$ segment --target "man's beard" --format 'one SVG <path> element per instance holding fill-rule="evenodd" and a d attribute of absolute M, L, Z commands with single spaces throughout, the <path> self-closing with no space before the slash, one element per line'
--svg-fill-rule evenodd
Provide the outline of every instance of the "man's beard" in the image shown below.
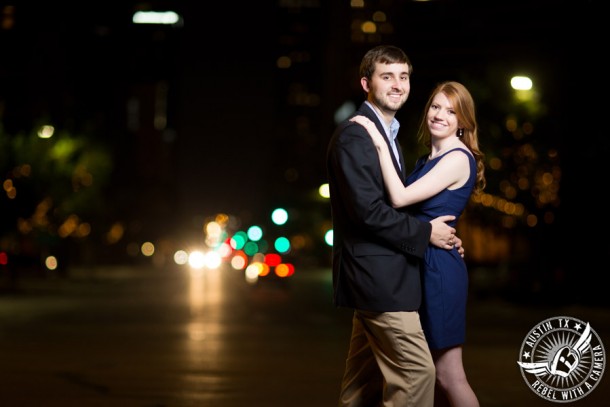
<path fill-rule="evenodd" d="M 403 96 L 403 97 L 400 102 L 390 102 L 388 97 L 387 96 L 382 98 L 376 98 L 377 105 L 378 105 L 380 109 L 390 112 L 396 113 L 403 107 L 406 102 L 407 98 Z"/>

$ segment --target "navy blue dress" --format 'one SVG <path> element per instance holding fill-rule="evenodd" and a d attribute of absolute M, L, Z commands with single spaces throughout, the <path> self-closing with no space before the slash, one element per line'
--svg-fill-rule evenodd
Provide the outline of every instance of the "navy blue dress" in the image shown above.
<path fill-rule="evenodd" d="M 422 324 L 430 349 L 441 349 L 461 344 L 465 342 L 466 305 L 468 290 L 468 276 L 466 264 L 456 249 L 448 250 L 438 248 L 430 244 L 426 251 L 424 261 L 422 265 L 422 276 L 423 298 L 420 314 Z M 429 221 L 441 215 L 456 215 L 456 220 L 450 223 L 454 228 L 470 197 L 474 187 L 476 178 L 476 162 L 470 152 L 462 148 L 456 148 L 427 162 L 427 157 L 423 157 L 418 160 L 415 169 L 406 179 L 407 186 L 424 175 L 444 156 L 451 151 L 459 150 L 464 152 L 469 158 L 470 166 L 470 176 L 464 186 L 454 190 L 445 189 L 436 195 L 426 200 L 410 206 L 409 211 L 422 220 Z"/>

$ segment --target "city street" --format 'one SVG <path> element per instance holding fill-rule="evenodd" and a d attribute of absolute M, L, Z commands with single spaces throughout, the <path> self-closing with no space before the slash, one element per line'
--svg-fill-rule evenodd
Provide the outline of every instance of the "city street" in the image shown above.
<path fill-rule="evenodd" d="M 350 331 L 351 311 L 333 308 L 330 270 L 303 269 L 287 280 L 260 281 L 254 285 L 246 283 L 241 272 L 230 269 L 206 270 L 194 276 L 186 268 L 122 267 L 73 270 L 68 276 L 51 278 L 29 277 L 19 280 L 16 286 L 0 292 L 0 407 L 119 406 L 147 407 L 196 406 L 227 407 L 335 407 Z M 528 388 L 517 364 L 521 345 L 527 333 L 543 319 L 564 315 L 589 321 L 606 347 L 610 346 L 610 314 L 607 308 L 518 306 L 496 298 L 475 299 L 470 302 L 468 340 L 464 352 L 467 375 L 483 407 L 548 406 L 555 404 L 536 395 Z M 568 405 L 603 407 L 610 399 L 609 377 L 603 377 L 600 385 L 586 397 Z"/>

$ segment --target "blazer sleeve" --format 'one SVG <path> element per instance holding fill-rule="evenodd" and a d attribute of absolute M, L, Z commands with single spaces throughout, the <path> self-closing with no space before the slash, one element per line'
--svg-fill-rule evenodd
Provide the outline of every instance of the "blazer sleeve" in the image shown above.
<path fill-rule="evenodd" d="M 384 185 L 378 154 L 370 137 L 362 126 L 356 123 L 349 122 L 337 130 L 335 143 L 331 153 L 330 161 L 339 195 L 343 201 L 341 207 L 345 211 L 343 215 L 352 226 L 358 229 L 356 235 L 360 235 L 384 245 L 388 245 L 402 252 L 422 258 L 428 245 L 432 227 L 430 223 L 419 220 L 404 210 L 397 210 L 391 207 Z"/>

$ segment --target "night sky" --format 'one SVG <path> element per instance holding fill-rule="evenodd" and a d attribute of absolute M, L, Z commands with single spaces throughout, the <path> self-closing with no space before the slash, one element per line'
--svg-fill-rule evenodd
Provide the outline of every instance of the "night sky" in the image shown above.
<path fill-rule="evenodd" d="M 0 42 L 4 54 L 0 61 L 0 116 L 7 134 L 31 130 L 42 116 L 54 122 L 58 127 L 106 140 L 116 155 L 116 182 L 137 195 L 139 188 L 172 188 L 174 194 L 160 205 L 160 211 L 180 217 L 227 212 L 245 215 L 268 210 L 275 197 L 295 196 L 325 180 L 323 155 L 334 124 L 332 114 L 347 99 L 358 105 L 363 97 L 358 85 L 357 67 L 361 57 L 372 44 L 350 41 L 349 3 L 329 5 L 322 1 L 220 3 L 212 8 L 207 2 L 151 2 L 145 3 L 157 9 L 173 8 L 184 16 L 184 26 L 167 28 L 135 27 L 129 22 L 137 1 L 113 5 L 103 2 L 24 4 L 17 2 L 13 29 L 0 31 Z M 450 79 L 487 84 L 477 91 L 480 114 L 503 97 L 492 83 L 517 68 L 524 69 L 545 92 L 544 99 L 554 131 L 543 135 L 543 142 L 561 149 L 563 170 L 561 220 L 571 227 L 579 227 L 580 210 L 585 209 L 583 179 L 605 172 L 601 163 L 608 154 L 609 137 L 586 116 L 593 93 L 592 80 L 603 80 L 601 58 L 608 45 L 602 43 L 601 1 L 581 1 L 573 5 L 552 1 L 507 1 L 489 2 L 439 1 L 426 4 L 404 1 L 376 2 L 369 7 L 384 10 L 395 30 L 380 40 L 405 48 L 415 65 L 410 99 L 398 117 L 405 129 L 401 134 L 403 145 L 413 141 L 408 138 L 430 89 L 440 80 Z M 138 162 L 145 167 L 135 178 L 128 176 L 131 153 L 142 154 L 141 141 L 127 130 L 126 100 L 135 95 L 142 97 L 159 81 L 168 84 L 168 130 L 161 137 L 160 147 L 147 146 L 161 156 L 140 157 Z M 316 108 L 292 107 L 288 101 L 295 82 L 322 98 Z M 288 73 L 277 70 L 276 59 L 293 51 L 308 49 L 311 60 Z M 286 182 L 285 172 L 293 164 L 301 175 L 297 181 Z M 594 104 L 598 118 L 605 119 L 605 110 Z"/>

